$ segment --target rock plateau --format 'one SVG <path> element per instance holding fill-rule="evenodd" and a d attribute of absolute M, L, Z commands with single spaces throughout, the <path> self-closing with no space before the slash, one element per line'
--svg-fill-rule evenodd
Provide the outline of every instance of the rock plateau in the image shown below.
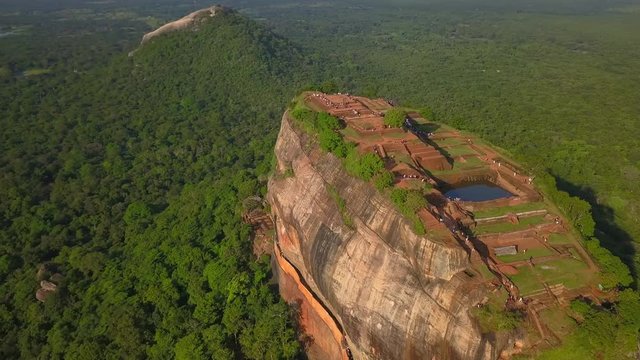
<path fill-rule="evenodd" d="M 495 359 L 509 344 L 509 339 L 483 334 L 468 311 L 485 297 L 487 288 L 476 283 L 466 271 L 470 265 L 467 253 L 459 245 L 442 243 L 415 234 L 410 223 L 380 194 L 369 184 L 348 175 L 338 158 L 321 150 L 307 134 L 297 128 L 285 113 L 275 149 L 279 174 L 270 179 L 268 197 L 276 225 L 277 239 L 275 243 L 276 263 L 282 297 L 299 307 L 302 327 L 311 340 L 310 354 L 329 359 Z M 347 226 L 335 200 L 335 192 L 345 201 L 346 210 L 353 221 L 353 226 Z"/>

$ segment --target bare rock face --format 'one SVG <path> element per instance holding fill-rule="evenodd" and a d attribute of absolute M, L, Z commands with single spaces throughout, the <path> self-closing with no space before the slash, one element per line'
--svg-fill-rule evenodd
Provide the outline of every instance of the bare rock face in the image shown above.
<path fill-rule="evenodd" d="M 141 44 L 144 44 L 153 38 L 163 34 L 184 29 L 193 25 L 200 19 L 214 16 L 221 12 L 229 10 L 221 6 L 217 5 L 204 9 L 198 10 L 178 20 L 166 24 L 151 32 L 144 35 Z"/>
<path fill-rule="evenodd" d="M 43 280 L 40 283 L 40 288 L 37 290 L 36 295 L 36 299 L 41 302 L 45 302 L 48 296 L 49 296 L 57 290 L 57 285 L 49 281 Z"/>
<path fill-rule="evenodd" d="M 281 281 L 281 294 L 287 301 L 302 306 L 303 328 L 326 358 L 386 359 L 495 359 L 505 344 L 481 335 L 479 328 L 470 317 L 469 310 L 485 296 L 487 290 L 476 285 L 464 271 L 469 265 L 467 252 L 456 245 L 439 243 L 415 234 L 410 224 L 389 201 L 368 184 L 348 175 L 337 157 L 323 152 L 302 132 L 296 129 L 285 113 L 275 150 L 280 175 L 293 172 L 293 176 L 277 175 L 270 180 L 268 197 L 276 223 L 277 239 L 275 246 L 280 258 L 275 262 Z M 345 202 L 348 214 L 354 225 L 350 227 L 345 225 L 342 214 L 330 192 L 335 190 Z M 281 257 L 301 275 L 298 281 L 284 269 Z M 297 288 L 306 288 L 319 303 L 314 304 L 291 284 L 297 281 Z M 331 317 L 321 314 L 325 309 Z M 319 308 L 318 314 L 308 314 Z M 342 335 L 335 335 L 338 328 Z"/>

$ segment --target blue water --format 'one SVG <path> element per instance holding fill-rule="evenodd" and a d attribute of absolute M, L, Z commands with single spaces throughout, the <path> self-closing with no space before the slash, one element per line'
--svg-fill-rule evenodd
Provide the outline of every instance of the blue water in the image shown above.
<path fill-rule="evenodd" d="M 479 184 L 477 183 L 458 187 L 447 191 L 443 194 L 448 198 L 453 199 L 459 198 L 463 201 L 479 202 L 480 201 L 487 201 L 510 197 L 514 195 L 493 184 L 487 184 L 483 183 Z"/>

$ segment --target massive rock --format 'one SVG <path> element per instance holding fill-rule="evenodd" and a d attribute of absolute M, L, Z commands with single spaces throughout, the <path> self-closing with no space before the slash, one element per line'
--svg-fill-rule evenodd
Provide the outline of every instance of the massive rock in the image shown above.
<path fill-rule="evenodd" d="M 325 358 L 384 359 L 495 359 L 506 344 L 492 336 L 483 336 L 468 311 L 486 295 L 486 289 L 477 284 L 465 270 L 469 267 L 468 254 L 456 244 L 444 244 L 415 234 L 410 223 L 380 194 L 370 185 L 347 174 L 338 158 L 320 150 L 305 133 L 297 129 L 285 113 L 275 150 L 279 174 L 270 179 L 268 197 L 276 223 L 277 239 L 275 246 L 278 255 L 276 261 L 282 296 L 289 302 L 300 306 L 303 327 L 312 340 L 312 347 Z M 336 193 L 345 201 L 347 215 L 337 207 Z M 350 217 L 354 225 L 346 226 L 344 216 Z"/>
<path fill-rule="evenodd" d="M 189 27 L 195 24 L 200 19 L 214 16 L 223 11 L 227 11 L 228 9 L 218 5 L 196 11 L 178 20 L 166 24 L 151 32 L 144 35 L 141 42 L 143 44 L 160 35 L 175 31 L 181 30 Z"/>

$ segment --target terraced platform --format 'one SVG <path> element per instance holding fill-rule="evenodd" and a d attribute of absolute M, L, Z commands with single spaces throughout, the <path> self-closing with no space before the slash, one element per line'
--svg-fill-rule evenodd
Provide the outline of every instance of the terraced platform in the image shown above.
<path fill-rule="evenodd" d="M 448 242 L 456 242 L 467 250 L 477 276 L 485 282 L 494 286 L 497 293 L 504 293 L 505 306 L 525 309 L 534 316 L 548 306 L 568 303 L 568 299 L 590 294 L 597 283 L 597 268 L 563 218 L 535 187 L 534 178 L 520 167 L 477 138 L 424 118 L 418 112 L 408 110 L 403 128 L 393 128 L 384 124 L 384 113 L 393 107 L 383 99 L 371 99 L 343 94 L 328 95 L 316 92 L 305 94 L 305 103 L 314 110 L 327 112 L 343 121 L 346 126 L 341 132 L 345 140 L 356 144 L 361 153 L 372 152 L 381 157 L 386 167 L 395 177 L 394 186 L 406 189 L 418 189 L 424 192 L 429 204 L 417 213 L 427 231 L 427 235 Z M 502 189 L 506 196 L 488 201 L 470 201 L 464 198 L 449 198 L 447 190 L 464 188 L 475 184 L 487 184 Z"/>

